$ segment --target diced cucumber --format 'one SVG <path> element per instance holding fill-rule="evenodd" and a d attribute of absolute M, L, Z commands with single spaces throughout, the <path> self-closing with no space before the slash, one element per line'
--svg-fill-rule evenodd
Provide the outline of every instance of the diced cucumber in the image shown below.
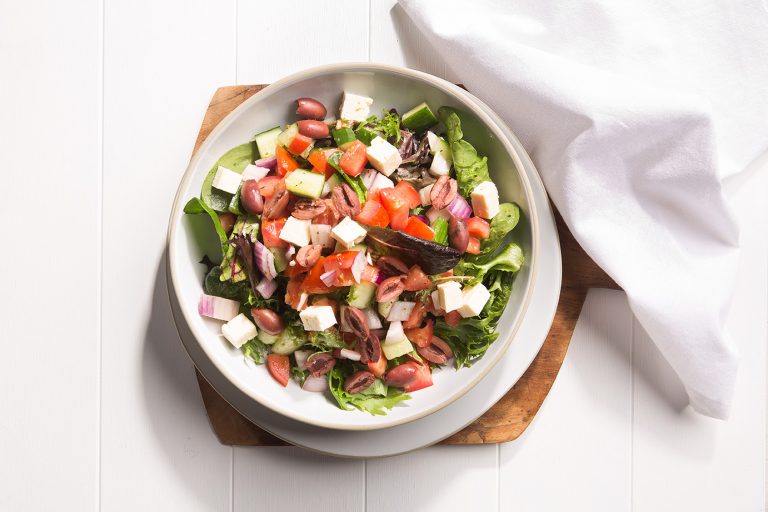
<path fill-rule="evenodd" d="M 346 149 L 347 146 L 356 139 L 355 132 L 351 128 L 347 127 L 343 127 L 332 130 L 332 135 L 335 142 L 337 146 L 341 149 Z"/>
<path fill-rule="evenodd" d="M 314 147 L 314 139 L 303 152 L 301 152 L 299 156 L 300 156 L 306 160 Z"/>
<path fill-rule="evenodd" d="M 237 191 L 232 197 L 229 203 L 228 207 L 228 211 L 238 216 L 244 214 L 241 208 L 240 199 L 240 186 Z"/>
<path fill-rule="evenodd" d="M 427 134 L 427 136 L 430 148 L 430 153 L 434 155 L 439 152 L 448 162 L 452 162 L 452 156 L 449 144 L 441 137 L 430 131 Z"/>
<path fill-rule="evenodd" d="M 332 191 L 334 187 L 340 184 L 341 179 L 336 172 L 332 176 L 326 180 L 322 192 L 322 196 L 328 195 Z"/>
<path fill-rule="evenodd" d="M 360 140 L 367 145 L 370 146 L 373 139 L 378 136 L 383 137 L 383 134 L 370 128 L 366 126 L 362 126 L 356 130 L 355 133 L 357 139 Z"/>
<path fill-rule="evenodd" d="M 334 252 L 357 251 L 365 251 L 368 247 L 366 244 L 360 243 L 348 248 L 344 245 L 337 241 L 334 248 Z"/>
<path fill-rule="evenodd" d="M 269 345 L 274 344 L 278 339 L 280 335 L 272 335 L 262 330 L 259 330 L 257 338 L 263 343 Z"/>
<path fill-rule="evenodd" d="M 269 250 L 273 255 L 275 269 L 278 273 L 282 272 L 286 269 L 288 265 L 288 261 L 286 257 L 285 252 L 281 248 L 277 247 L 278 248 L 269 248 Z"/>
<path fill-rule="evenodd" d="M 288 191 L 300 196 L 311 198 L 319 198 L 322 194 L 325 179 L 324 175 L 307 170 L 301 169 L 296 169 L 285 177 L 285 185 Z"/>
<path fill-rule="evenodd" d="M 290 355 L 303 345 L 307 341 L 302 337 L 297 337 L 292 334 L 290 328 L 285 328 L 277 338 L 277 339 L 272 346 L 272 351 L 277 354 L 284 355 Z"/>
<path fill-rule="evenodd" d="M 361 281 L 362 282 L 352 285 L 350 288 L 347 299 L 348 304 L 359 309 L 365 309 L 371 304 L 376 291 L 377 286 L 371 282 Z"/>
<path fill-rule="evenodd" d="M 378 308 L 377 308 L 379 313 L 383 318 L 387 318 L 392 308 L 395 301 L 391 300 L 392 301 L 387 301 L 378 303 Z"/>
<path fill-rule="evenodd" d="M 294 138 L 298 133 L 298 127 L 295 123 L 290 125 L 283 131 L 277 136 L 277 144 L 278 144 L 284 147 L 288 147 Z"/>
<path fill-rule="evenodd" d="M 385 357 L 389 360 L 391 360 L 411 352 L 414 350 L 412 344 L 406 337 L 397 342 L 382 343 L 381 347 Z"/>
<path fill-rule="evenodd" d="M 421 132 L 437 124 L 438 120 L 426 102 L 423 102 L 410 110 L 403 115 L 401 121 L 404 127 L 417 133 Z"/>
<path fill-rule="evenodd" d="M 278 126 L 260 133 L 254 136 L 253 140 L 256 143 L 260 158 L 268 158 L 274 156 L 277 144 L 277 136 L 281 133 L 282 129 Z"/>

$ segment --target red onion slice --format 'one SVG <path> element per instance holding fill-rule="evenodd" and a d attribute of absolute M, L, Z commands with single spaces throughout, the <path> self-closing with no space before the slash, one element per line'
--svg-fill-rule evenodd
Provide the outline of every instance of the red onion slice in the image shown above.
<path fill-rule="evenodd" d="M 308 358 L 313 352 L 310 350 L 295 350 L 294 354 L 298 368 L 304 369 L 304 364 Z"/>
<path fill-rule="evenodd" d="M 239 313 L 240 302 L 220 297 L 202 294 L 198 304 L 198 313 L 203 316 L 220 320 L 228 321 L 236 317 Z"/>
<path fill-rule="evenodd" d="M 354 279 L 358 283 L 360 283 L 363 273 L 367 265 L 367 261 L 365 255 L 365 251 L 363 250 L 358 252 L 357 256 L 356 256 L 350 269 Z"/>
<path fill-rule="evenodd" d="M 267 279 L 274 280 L 277 274 L 274 263 L 274 256 L 270 250 L 265 247 L 262 243 L 255 239 L 254 244 L 254 255 L 256 260 L 256 264 L 259 269 Z"/>
<path fill-rule="evenodd" d="M 258 284 L 255 288 L 264 299 L 269 299 L 273 295 L 277 288 L 277 283 L 275 280 L 267 279 L 265 276 Z"/>
<path fill-rule="evenodd" d="M 345 348 L 340 350 L 340 357 L 344 359 L 348 359 L 354 361 L 359 361 L 361 358 L 361 354 L 353 350 L 347 349 L 345 349 Z"/>
<path fill-rule="evenodd" d="M 458 218 L 465 219 L 469 218 L 472 214 L 472 210 L 470 206 L 464 197 L 457 193 L 454 200 L 445 208 L 449 213 Z"/>
<path fill-rule="evenodd" d="M 271 170 L 275 170 L 277 161 L 275 156 L 261 159 L 255 161 L 254 164 L 259 167 L 267 168 Z"/>
<path fill-rule="evenodd" d="M 334 269 L 326 272 L 320 275 L 320 278 L 326 286 L 330 287 L 333 286 L 334 281 L 338 272 L 339 271 Z"/>
<path fill-rule="evenodd" d="M 416 214 L 418 215 L 413 215 L 417 218 L 426 224 L 430 226 L 431 222 L 428 217 L 424 216 L 426 215 Z"/>
<path fill-rule="evenodd" d="M 328 380 L 326 376 L 322 376 L 316 377 L 310 376 L 306 378 L 302 387 L 303 390 L 311 392 L 322 392 L 328 388 Z"/>
<path fill-rule="evenodd" d="M 429 220 L 431 225 L 439 217 L 443 217 L 446 221 L 450 220 L 450 214 L 447 209 L 438 210 L 432 207 L 426 212 L 426 215 Z"/>

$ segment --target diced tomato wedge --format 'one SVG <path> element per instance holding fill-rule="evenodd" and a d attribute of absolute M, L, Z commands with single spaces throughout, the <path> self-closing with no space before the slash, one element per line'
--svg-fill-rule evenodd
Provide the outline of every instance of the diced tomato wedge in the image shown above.
<path fill-rule="evenodd" d="M 426 303 L 419 301 L 415 305 L 408 319 L 401 324 L 404 329 L 410 329 L 419 328 L 425 316 L 426 312 Z"/>
<path fill-rule="evenodd" d="M 413 392 L 430 386 L 433 384 L 430 365 L 426 363 L 419 365 L 415 363 L 418 367 L 415 375 L 412 381 L 403 388 L 405 392 Z"/>
<path fill-rule="evenodd" d="M 356 282 L 352 273 L 350 269 L 341 269 L 337 273 L 333 283 L 334 287 L 338 287 L 351 286 Z"/>
<path fill-rule="evenodd" d="M 364 269 L 361 277 L 361 281 L 366 281 L 376 283 L 377 279 L 379 275 L 379 270 L 375 267 L 371 265 L 366 265 L 365 269 Z"/>
<path fill-rule="evenodd" d="M 421 239 L 433 241 L 435 233 L 433 229 L 417 217 L 415 215 L 408 218 L 404 231 L 406 233 Z"/>
<path fill-rule="evenodd" d="M 270 197 L 274 194 L 274 190 L 277 185 L 281 180 L 281 178 L 277 176 L 267 176 L 259 180 L 257 184 L 261 195 L 266 198 Z"/>
<path fill-rule="evenodd" d="M 455 310 L 447 313 L 446 312 L 444 317 L 446 322 L 449 326 L 454 327 L 458 326 L 461 320 L 461 314 Z"/>
<path fill-rule="evenodd" d="M 371 198 L 369 193 L 368 200 L 364 203 L 360 213 L 354 217 L 354 220 L 370 226 L 386 227 L 389 223 L 389 215 L 382 205 L 377 201 Z"/>
<path fill-rule="evenodd" d="M 342 269 L 347 269 L 351 268 L 353 263 L 358 256 L 359 251 L 346 251 L 342 252 L 334 253 L 324 258 L 324 268 L 326 272 L 328 271 Z"/>
<path fill-rule="evenodd" d="M 298 133 L 297 133 L 291 141 L 287 147 L 288 151 L 295 155 L 299 155 L 307 149 L 314 142 L 311 138 Z"/>
<path fill-rule="evenodd" d="M 276 157 L 277 163 L 276 168 L 276 172 L 278 176 L 282 177 L 299 167 L 298 163 L 293 159 L 286 149 L 278 145 L 276 149 Z"/>
<path fill-rule="evenodd" d="M 470 236 L 466 252 L 470 254 L 479 254 L 480 252 L 480 241 L 476 238 L 472 236 Z"/>
<path fill-rule="evenodd" d="M 355 177 L 361 173 L 367 162 L 367 156 L 366 151 L 367 147 L 362 141 L 356 140 L 351 143 L 339 160 L 339 166 L 344 172 L 350 176 Z"/>
<path fill-rule="evenodd" d="M 262 218 L 262 236 L 264 245 L 268 248 L 288 248 L 288 243 L 280 239 L 279 236 L 286 222 L 286 218 L 270 219 L 266 219 Z"/>
<path fill-rule="evenodd" d="M 489 237 L 490 233 L 490 228 L 489 223 L 485 220 L 476 216 L 474 216 L 466 221 L 466 225 L 469 235 L 476 238 L 480 239 L 484 239 Z"/>
<path fill-rule="evenodd" d="M 415 208 L 421 205 L 421 198 L 419 194 L 413 186 L 409 183 L 405 181 L 401 181 L 396 184 L 395 189 L 399 191 L 407 202 L 410 209 Z"/>
<path fill-rule="evenodd" d="M 284 387 L 286 387 L 289 379 L 290 365 L 289 359 L 287 355 L 281 355 L 273 353 L 267 354 L 267 367 L 269 372 L 278 383 Z"/>
<path fill-rule="evenodd" d="M 407 226 L 409 212 L 408 203 L 405 199 L 402 192 L 392 188 L 384 188 L 379 190 L 381 202 L 389 215 L 389 221 L 391 229 L 402 230 Z"/>
<path fill-rule="evenodd" d="M 323 294 L 328 293 L 335 288 L 326 285 L 319 277 L 325 272 L 323 262 L 325 258 L 321 256 L 307 275 L 302 284 L 302 291 L 309 294 Z"/>
<path fill-rule="evenodd" d="M 299 308 L 302 296 L 302 289 L 301 291 L 304 275 L 292 277 L 289 281 L 286 288 L 285 303 L 295 310 L 304 309 L 306 305 L 305 303 L 302 308 Z"/>
<path fill-rule="evenodd" d="M 368 190 L 366 193 L 366 199 L 368 200 L 372 200 L 380 203 L 380 198 L 379 189 L 378 188 L 373 190 Z"/>
<path fill-rule="evenodd" d="M 419 327 L 408 329 L 404 331 L 407 338 L 413 343 L 422 348 L 428 346 L 431 342 L 432 337 L 434 333 L 434 323 L 432 319 L 428 319 L 423 327 Z"/>
<path fill-rule="evenodd" d="M 283 272 L 284 276 L 291 278 L 305 273 L 311 269 L 302 266 L 298 264 L 288 265 Z"/>
<path fill-rule="evenodd" d="M 419 291 L 427 288 L 431 286 L 432 282 L 429 278 L 418 265 L 414 265 L 409 270 L 404 281 L 404 286 L 407 291 Z"/>
<path fill-rule="evenodd" d="M 339 151 L 333 147 L 332 149 L 316 149 L 311 152 L 308 157 L 308 161 L 314 166 L 314 170 L 325 175 L 327 180 L 336 170 L 328 163 L 327 158 L 332 152 Z"/>
<path fill-rule="evenodd" d="M 371 362 L 367 363 L 368 369 L 378 378 L 382 376 L 385 372 L 387 367 L 387 360 L 382 353 L 380 357 L 377 362 Z"/>

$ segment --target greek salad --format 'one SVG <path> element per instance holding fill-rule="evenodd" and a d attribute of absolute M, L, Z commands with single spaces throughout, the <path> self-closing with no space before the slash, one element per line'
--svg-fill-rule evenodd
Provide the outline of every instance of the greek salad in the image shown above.
<path fill-rule="evenodd" d="M 208 214 L 220 241 L 221 254 L 205 256 L 201 262 L 208 266 L 197 311 L 204 317 L 220 322 L 222 337 L 251 361 L 264 365 L 278 384 L 287 387 L 292 380 L 308 392 L 329 392 L 341 408 L 383 414 L 414 392 L 432 385 L 432 370 L 451 364 L 458 370 L 481 357 L 497 337 L 496 326 L 510 295 L 514 276 L 525 260 L 521 248 L 507 237 L 519 221 L 519 208 L 513 203 L 500 203 L 497 187 L 489 176 L 488 163 L 464 137 L 459 111 L 445 106 L 435 111 L 424 102 L 401 114 L 394 109 L 371 115 L 372 98 L 344 91 L 338 117 L 329 117 L 325 105 L 313 98 L 296 99 L 296 122 L 262 131 L 220 157 L 205 178 L 200 196 L 191 199 L 184 208 L 186 214 Z"/>

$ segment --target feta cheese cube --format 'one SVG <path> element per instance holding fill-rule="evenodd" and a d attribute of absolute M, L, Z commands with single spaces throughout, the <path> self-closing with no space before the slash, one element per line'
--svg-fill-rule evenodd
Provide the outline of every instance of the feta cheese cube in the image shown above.
<path fill-rule="evenodd" d="M 310 234 L 311 220 L 304 220 L 289 216 L 278 237 L 282 240 L 300 247 L 306 246 L 310 244 Z"/>
<path fill-rule="evenodd" d="M 258 331 L 256 327 L 245 315 L 241 313 L 228 322 L 222 325 L 221 331 L 223 336 L 234 346 L 238 348 L 258 335 Z"/>
<path fill-rule="evenodd" d="M 440 299 L 439 292 L 436 288 L 431 294 L 431 299 L 434 306 L 436 310 L 443 310 L 442 305 Z"/>
<path fill-rule="evenodd" d="M 464 319 L 465 318 L 479 315 L 490 298 L 490 294 L 486 287 L 481 283 L 477 284 L 477 285 L 466 287 L 462 290 L 464 304 L 458 309 L 458 311 Z"/>
<path fill-rule="evenodd" d="M 366 152 L 368 159 L 372 166 L 387 177 L 391 175 L 399 166 L 403 161 L 397 148 L 381 137 L 377 136 L 371 141 L 371 145 L 367 147 Z"/>
<path fill-rule="evenodd" d="M 379 189 L 388 188 L 393 188 L 395 185 L 393 181 L 387 177 L 382 174 L 377 172 L 375 177 L 369 189 L 371 191 Z"/>
<path fill-rule="evenodd" d="M 418 190 L 422 204 L 422 205 L 427 206 L 431 205 L 431 201 L 430 194 L 434 184 L 431 184 Z"/>
<path fill-rule="evenodd" d="M 359 95 L 345 91 L 343 95 L 342 104 L 340 110 L 340 119 L 357 122 L 365 121 L 368 117 L 370 112 L 370 108 L 373 102 L 372 98 Z"/>
<path fill-rule="evenodd" d="M 404 339 L 406 339 L 402 325 L 402 321 L 394 321 L 390 323 L 384 342 L 384 344 L 398 343 Z"/>
<path fill-rule="evenodd" d="M 232 194 L 236 193 L 241 182 L 241 176 L 240 174 L 222 166 L 219 166 L 212 182 L 212 187 L 225 192 Z"/>
<path fill-rule="evenodd" d="M 331 327 L 337 323 L 332 306 L 310 306 L 299 313 L 305 330 L 310 331 L 323 331 Z"/>
<path fill-rule="evenodd" d="M 405 301 L 396 301 L 392 306 L 389 313 L 387 317 L 387 321 L 393 322 L 394 321 L 406 321 L 409 317 L 416 304 L 415 302 Z"/>
<path fill-rule="evenodd" d="M 363 240 L 367 233 L 365 229 L 349 217 L 345 217 L 339 224 L 332 228 L 331 232 L 331 236 L 348 249 L 352 247 Z"/>
<path fill-rule="evenodd" d="M 485 219 L 492 219 L 495 215 L 499 213 L 499 195 L 496 185 L 490 181 L 485 181 L 476 186 L 471 195 L 471 201 L 474 214 Z"/>
<path fill-rule="evenodd" d="M 242 174 L 242 180 L 259 180 L 267 176 L 271 169 L 257 166 L 253 164 L 249 164 L 244 170 Z"/>
<path fill-rule="evenodd" d="M 461 286 L 457 281 L 450 281 L 439 284 L 436 289 L 439 293 L 439 297 L 442 307 L 446 313 L 453 311 L 459 308 L 463 305 L 463 298 Z"/>
<path fill-rule="evenodd" d="M 369 329 L 381 329 L 383 326 L 380 318 L 376 311 L 370 308 L 367 308 L 362 311 L 365 313 L 368 323 Z"/>
<path fill-rule="evenodd" d="M 451 166 L 451 162 L 446 159 L 443 155 L 444 154 L 439 152 L 434 155 L 429 171 L 433 176 L 439 176 L 448 175 L 450 171 Z"/>
<path fill-rule="evenodd" d="M 311 244 L 320 245 L 323 247 L 332 249 L 335 245 L 335 241 L 331 235 L 331 226 L 324 224 L 310 224 L 310 234 Z"/>

